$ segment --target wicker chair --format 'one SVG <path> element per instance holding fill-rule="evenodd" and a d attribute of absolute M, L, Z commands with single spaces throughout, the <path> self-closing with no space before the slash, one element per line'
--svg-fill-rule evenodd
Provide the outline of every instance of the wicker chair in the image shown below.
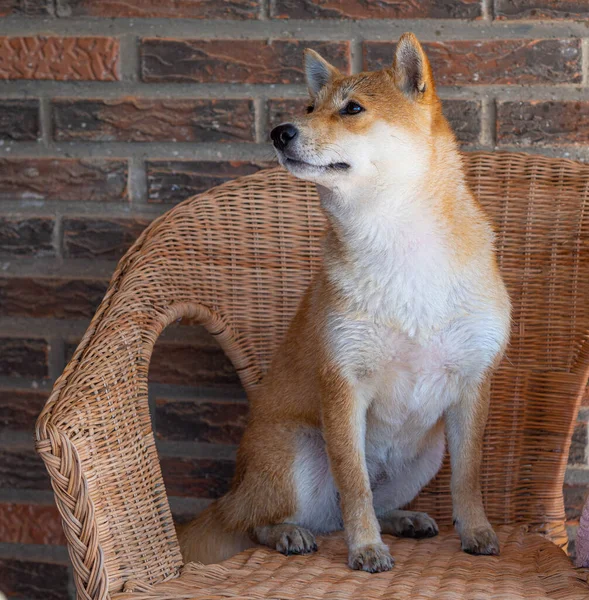
<path fill-rule="evenodd" d="M 460 551 L 458 537 L 452 530 L 448 464 L 413 504 L 433 515 L 444 529 L 437 538 L 419 541 L 386 537 L 397 563 L 391 572 L 374 575 L 348 570 L 341 534 L 321 539 L 318 554 L 288 558 L 266 548 L 252 548 L 218 566 L 183 565 L 157 456 L 147 400 L 147 376 L 152 349 L 164 327 L 181 317 L 199 321 L 215 336 L 232 361 L 248 393 L 259 382 L 320 257 L 319 242 L 324 225 L 314 187 L 275 168 L 233 181 L 184 202 L 151 224 L 119 263 L 104 299 L 39 418 L 36 430 L 37 448 L 48 469 L 65 530 L 79 599 L 150 600 L 243 598 L 312 599 L 570 599 L 588 599 L 587 571 L 574 569 L 562 549 L 566 544 L 562 487 L 573 425 L 589 372 L 589 167 L 570 161 L 518 154 L 476 153 L 465 156 L 470 184 L 496 223 L 498 256 L 512 297 L 515 316 L 509 352 L 493 381 L 492 409 L 486 432 L 482 484 L 489 519 L 496 524 L 503 548 L 500 557 L 472 557 Z"/>

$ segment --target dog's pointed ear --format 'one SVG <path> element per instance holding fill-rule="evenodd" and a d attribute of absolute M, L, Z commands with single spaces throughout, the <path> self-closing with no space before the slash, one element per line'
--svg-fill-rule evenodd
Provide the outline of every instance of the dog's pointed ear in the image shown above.
<path fill-rule="evenodd" d="M 401 36 L 396 47 L 395 56 L 393 66 L 393 72 L 397 86 L 408 96 L 415 99 L 429 95 L 434 93 L 435 87 L 431 67 L 428 59 L 421 45 L 415 35 L 411 33 L 406 33 Z"/>
<path fill-rule="evenodd" d="M 304 61 L 306 81 L 310 94 L 313 97 L 336 76 L 340 73 L 336 68 L 329 63 L 315 51 L 307 48 L 304 52 Z"/>

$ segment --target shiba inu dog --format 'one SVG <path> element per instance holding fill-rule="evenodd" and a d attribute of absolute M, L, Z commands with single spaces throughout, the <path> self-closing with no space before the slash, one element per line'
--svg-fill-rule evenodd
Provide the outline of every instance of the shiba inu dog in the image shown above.
<path fill-rule="evenodd" d="M 437 534 L 437 524 L 427 514 L 401 510 L 440 469 L 447 436 L 451 458 L 454 517 L 464 551 L 475 554 L 498 554 L 500 545 L 483 509 L 479 480 L 482 440 L 488 411 L 490 378 L 502 356 L 508 339 L 511 306 L 494 255 L 494 236 L 486 216 L 467 187 L 455 138 L 442 112 L 428 59 L 415 36 L 406 33 L 399 41 L 391 68 L 346 77 L 312 50 L 306 52 L 305 75 L 312 100 L 307 115 L 275 128 L 271 134 L 280 163 L 296 176 L 319 184 L 322 207 L 328 218 L 322 266 L 305 294 L 285 340 L 252 401 L 249 422 L 240 446 L 232 490 L 178 532 L 184 559 L 215 563 L 254 543 L 265 544 L 286 554 L 316 552 L 315 534 L 345 529 L 351 568 L 375 572 L 390 570 L 394 563 L 380 533 L 423 538 Z"/>

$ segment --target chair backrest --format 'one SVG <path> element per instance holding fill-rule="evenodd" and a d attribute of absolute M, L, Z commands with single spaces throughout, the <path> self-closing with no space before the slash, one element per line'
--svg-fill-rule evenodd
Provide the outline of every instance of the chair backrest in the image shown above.
<path fill-rule="evenodd" d="M 76 572 L 76 585 L 82 597 L 105 598 L 133 576 L 154 583 L 172 574 L 181 563 L 154 442 L 147 401 L 147 374 L 152 348 L 164 327 L 181 316 L 201 321 L 221 343 L 236 368 L 247 391 L 257 386 L 297 307 L 298 302 L 320 260 L 320 240 L 325 223 L 314 186 L 293 178 L 280 169 L 272 169 L 230 182 L 180 204 L 149 227 L 119 264 L 103 303 L 41 415 L 37 427 L 37 446 L 50 472 Z M 496 225 L 498 257 L 513 301 L 513 330 L 508 354 L 493 382 L 492 408 L 484 445 L 483 492 L 492 522 L 529 522 L 561 544 L 565 539 L 562 485 L 572 429 L 589 362 L 589 167 L 570 161 L 517 154 L 473 153 L 464 158 L 470 184 Z M 452 521 L 447 469 L 415 501 L 444 523 Z"/>

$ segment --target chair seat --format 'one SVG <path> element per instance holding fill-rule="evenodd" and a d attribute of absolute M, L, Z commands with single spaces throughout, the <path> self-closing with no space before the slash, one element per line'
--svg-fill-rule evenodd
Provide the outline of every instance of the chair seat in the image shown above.
<path fill-rule="evenodd" d="M 177 578 L 155 585 L 134 581 L 128 581 L 123 592 L 113 595 L 113 600 L 215 600 L 228 599 L 253 600 L 264 599 L 287 600 L 369 600 L 376 599 L 407 600 L 545 600 L 585 600 L 589 599 L 588 570 L 574 569 L 565 553 L 551 542 L 537 534 L 526 533 L 526 527 L 503 526 L 498 529 L 502 552 L 499 557 L 470 556 L 460 550 L 460 542 L 455 531 L 442 532 L 435 538 L 423 540 L 399 539 L 388 536 L 382 536 L 391 549 L 396 562 L 392 571 L 373 575 L 348 569 L 346 565 L 347 548 L 341 534 L 319 538 L 319 552 L 306 556 L 286 556 L 262 547 L 252 548 L 218 565 L 187 564 Z"/>

